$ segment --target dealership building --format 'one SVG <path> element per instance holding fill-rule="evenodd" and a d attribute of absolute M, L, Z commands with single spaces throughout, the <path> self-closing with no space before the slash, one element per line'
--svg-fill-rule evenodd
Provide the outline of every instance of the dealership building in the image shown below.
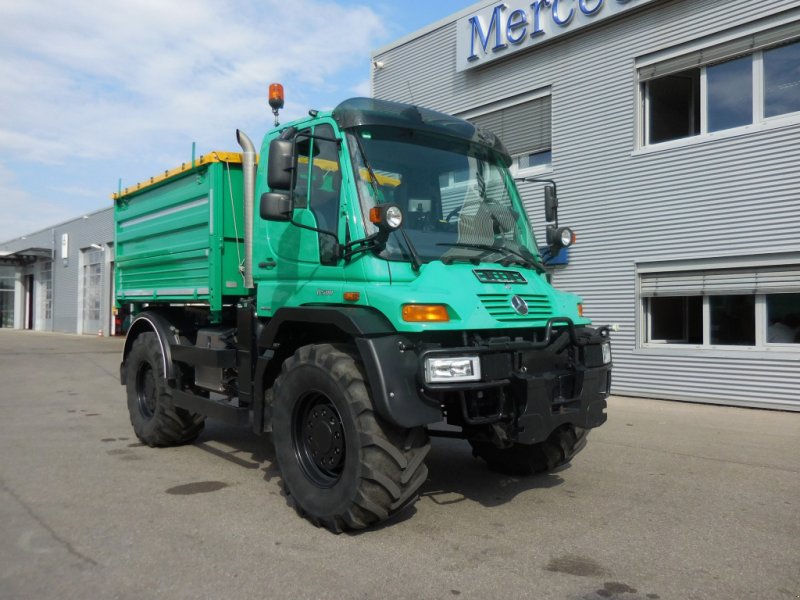
<path fill-rule="evenodd" d="M 614 394 L 800 410 L 800 7 L 795 0 L 724 2 L 716 0 L 509 0 L 478 3 L 373 53 L 372 89 L 374 97 L 414 103 L 460 116 L 497 132 L 513 157 L 516 177 L 551 178 L 558 184 L 560 222 L 578 232 L 566 266 L 554 274 L 554 285 L 583 296 L 586 313 L 597 323 L 618 323 L 621 329 L 614 336 Z M 543 241 L 542 183 L 522 183 L 522 194 L 538 239 Z"/>
<path fill-rule="evenodd" d="M 800 6 L 796 0 L 725 2 L 717 0 L 510 0 L 480 2 L 372 53 L 372 88 L 374 97 L 412 103 L 466 118 L 497 133 L 508 149 L 534 232 L 544 241 L 542 183 L 531 179 L 553 179 L 558 185 L 560 221 L 577 232 L 577 243 L 552 274 L 555 286 L 582 295 L 586 314 L 597 324 L 619 324 L 614 337 L 614 394 L 800 411 Z M 113 213 L 108 208 L 0 245 L 0 327 L 106 335 L 120 330 L 120 317 L 113 312 Z"/>
<path fill-rule="evenodd" d="M 0 244 L 0 327 L 97 335 L 116 334 L 120 326 L 113 309 L 113 208 L 110 207 Z"/>

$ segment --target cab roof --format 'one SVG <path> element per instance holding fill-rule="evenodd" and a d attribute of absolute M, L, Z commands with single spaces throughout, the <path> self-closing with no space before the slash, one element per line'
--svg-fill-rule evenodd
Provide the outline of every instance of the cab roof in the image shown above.
<path fill-rule="evenodd" d="M 400 127 L 412 127 L 429 133 L 454 137 L 491 147 L 503 157 L 508 166 L 512 161 L 507 151 L 497 136 L 488 130 L 482 129 L 470 122 L 450 115 L 415 105 L 370 98 L 359 97 L 343 101 L 332 112 L 333 118 L 342 129 L 364 126 L 382 125 Z"/>

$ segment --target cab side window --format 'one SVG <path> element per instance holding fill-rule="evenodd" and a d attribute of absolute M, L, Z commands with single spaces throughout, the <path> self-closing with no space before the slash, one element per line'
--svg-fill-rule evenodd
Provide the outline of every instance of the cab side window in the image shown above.
<path fill-rule="evenodd" d="M 315 216 L 318 228 L 336 235 L 338 231 L 338 225 L 340 209 L 341 171 L 339 160 L 339 146 L 335 141 L 322 140 L 315 137 L 312 141 L 311 158 L 311 167 L 306 177 L 308 184 L 308 207 Z M 335 249 L 336 240 L 332 235 L 319 233 L 320 258 L 321 264 L 336 264 Z M 314 128 L 314 136 L 334 139 L 334 131 L 330 125 L 321 125 Z"/>
<path fill-rule="evenodd" d="M 308 137 L 311 133 L 311 129 L 304 129 L 297 133 L 296 152 L 295 181 L 293 189 L 293 194 L 294 206 L 297 208 L 306 208 L 308 204 L 309 178 L 310 162 L 312 150 L 312 140 Z"/>

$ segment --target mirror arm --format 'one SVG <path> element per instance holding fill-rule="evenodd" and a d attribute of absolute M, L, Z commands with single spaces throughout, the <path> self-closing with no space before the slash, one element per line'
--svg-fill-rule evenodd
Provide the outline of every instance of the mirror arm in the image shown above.
<path fill-rule="evenodd" d="M 385 244 L 385 240 L 381 240 L 382 234 L 385 232 L 378 231 L 365 238 L 348 242 L 341 247 L 342 252 L 341 256 L 345 261 L 349 261 L 354 255 L 364 252 L 371 251 Z"/>
<path fill-rule="evenodd" d="M 552 185 L 554 193 L 557 198 L 557 185 L 555 181 L 551 179 L 544 178 L 530 177 L 521 177 L 519 178 L 515 178 L 514 181 L 521 182 L 531 183 L 535 183 L 539 182 L 542 183 L 546 183 Z"/>

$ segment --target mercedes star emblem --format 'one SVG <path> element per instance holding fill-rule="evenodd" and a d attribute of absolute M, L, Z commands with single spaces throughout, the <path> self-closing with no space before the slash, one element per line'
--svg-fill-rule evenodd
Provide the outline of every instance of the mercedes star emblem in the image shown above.
<path fill-rule="evenodd" d="M 515 311 L 520 315 L 527 315 L 529 310 L 528 304 L 522 297 L 518 295 L 514 295 L 511 299 L 511 304 Z"/>

